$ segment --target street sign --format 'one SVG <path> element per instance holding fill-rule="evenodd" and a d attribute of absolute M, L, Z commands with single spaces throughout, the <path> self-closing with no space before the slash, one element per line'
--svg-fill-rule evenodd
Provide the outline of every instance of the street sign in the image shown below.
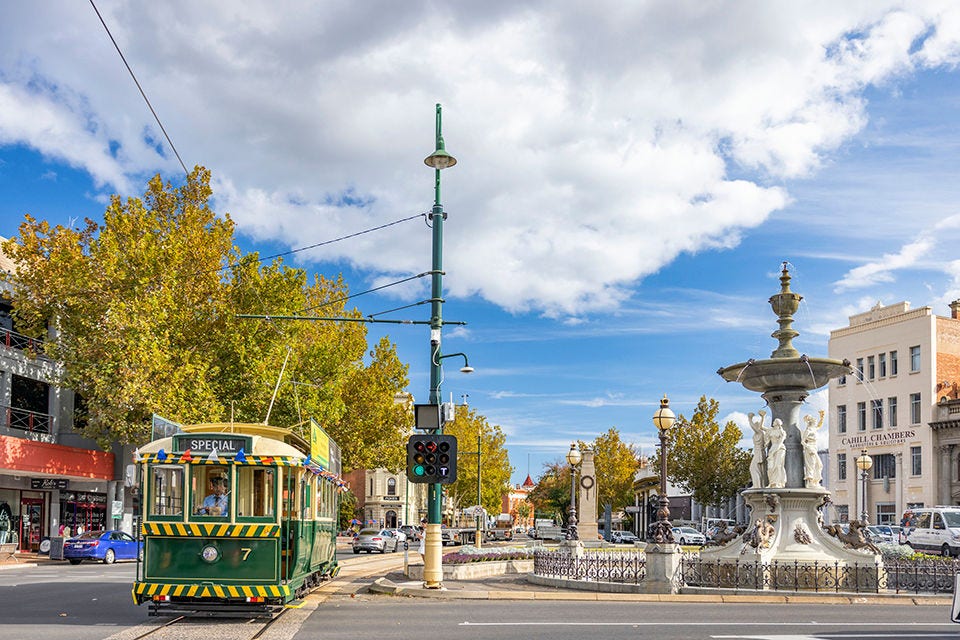
<path fill-rule="evenodd" d="M 624 510 L 625 510 L 626 513 L 639 513 L 642 507 L 630 505 L 632 506 L 626 506 Z"/>

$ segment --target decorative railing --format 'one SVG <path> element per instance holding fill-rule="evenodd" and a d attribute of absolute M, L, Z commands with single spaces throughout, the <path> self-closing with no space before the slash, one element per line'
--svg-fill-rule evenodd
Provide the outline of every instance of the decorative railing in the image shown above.
<path fill-rule="evenodd" d="M 2 427 L 3 426 L 28 432 L 45 434 L 50 433 L 52 419 L 51 415 L 8 406 L 0 408 L 3 419 Z"/>
<path fill-rule="evenodd" d="M 534 554 L 534 566 L 533 573 L 540 576 L 582 581 L 638 584 L 645 578 L 646 558 L 642 553 L 590 551 L 579 557 L 564 551 L 549 551 L 537 550 Z"/>
<path fill-rule="evenodd" d="M 770 563 L 703 561 L 695 554 L 684 554 L 680 564 L 680 573 L 676 578 L 677 586 L 758 591 L 833 593 L 953 593 L 954 577 L 960 570 L 960 560 L 891 560 L 881 563 L 846 564 L 838 562 L 775 561 Z M 537 550 L 534 554 L 533 573 L 538 576 L 578 581 L 638 584 L 646 578 L 646 561 L 644 553 L 631 550 L 615 552 L 591 549 L 579 556 L 564 550 Z"/>
<path fill-rule="evenodd" d="M 37 352 L 42 352 L 43 342 L 34 338 L 29 337 L 6 328 L 0 328 L 0 345 L 10 348 L 14 348 L 22 350 L 31 350 Z"/>

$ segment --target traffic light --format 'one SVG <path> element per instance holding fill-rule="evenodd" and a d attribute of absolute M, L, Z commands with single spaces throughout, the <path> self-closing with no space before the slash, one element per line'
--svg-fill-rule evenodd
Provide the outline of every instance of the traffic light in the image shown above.
<path fill-rule="evenodd" d="M 456 477 L 457 439 L 452 435 L 412 435 L 407 443 L 407 476 L 410 481 L 416 483 L 435 483 L 448 484 L 454 482 Z"/>

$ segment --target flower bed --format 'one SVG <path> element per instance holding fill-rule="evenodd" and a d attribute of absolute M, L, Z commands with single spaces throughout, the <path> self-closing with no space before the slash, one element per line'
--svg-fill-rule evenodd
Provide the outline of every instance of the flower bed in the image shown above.
<path fill-rule="evenodd" d="M 523 547 L 495 547 L 479 548 L 472 546 L 466 546 L 455 552 L 444 554 L 442 561 L 443 565 L 457 565 L 484 562 L 500 562 L 518 560 L 532 560 L 534 549 Z"/>

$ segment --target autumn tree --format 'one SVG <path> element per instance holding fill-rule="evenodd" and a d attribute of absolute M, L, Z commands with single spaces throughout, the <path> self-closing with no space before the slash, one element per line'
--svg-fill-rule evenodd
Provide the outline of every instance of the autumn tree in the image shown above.
<path fill-rule="evenodd" d="M 730 421 L 721 429 L 717 419 L 719 411 L 719 402 L 702 396 L 690 420 L 681 414 L 672 428 L 667 432 L 668 448 L 667 461 L 668 476 L 671 482 L 691 493 L 696 501 L 703 505 L 717 506 L 735 495 L 750 482 L 749 470 L 750 453 L 738 447 L 743 434 L 735 422 Z M 653 468 L 659 468 L 658 457 Z"/>
<path fill-rule="evenodd" d="M 579 445 L 582 450 L 588 447 L 594 451 L 594 460 L 597 473 L 597 504 L 601 507 L 609 503 L 615 511 L 634 501 L 633 486 L 634 477 L 639 465 L 638 452 L 634 445 L 625 443 L 621 440 L 619 432 L 616 428 L 610 428 L 606 433 L 599 435 L 589 446 L 581 441 Z"/>
<path fill-rule="evenodd" d="M 491 425 L 484 417 L 468 406 L 458 406 L 455 419 L 444 424 L 444 434 L 456 436 L 458 444 L 457 479 L 447 487 L 447 493 L 460 508 L 477 504 L 477 446 L 479 437 L 480 450 L 479 460 L 481 469 L 480 478 L 481 505 L 486 509 L 488 514 L 497 514 L 501 512 L 503 495 L 509 488 L 510 478 L 513 471 L 505 444 L 505 437 L 499 425 Z"/>
<path fill-rule="evenodd" d="M 238 318 L 238 314 L 292 315 L 323 307 L 323 316 L 359 315 L 343 307 L 348 293 L 342 280 L 316 276 L 310 283 L 304 270 L 288 268 L 278 258 L 264 265 L 257 254 L 242 255 L 232 243 L 234 227 L 229 215 L 218 216 L 210 207 L 209 171 L 198 167 L 177 189 L 155 176 L 142 199 L 112 197 L 101 225 L 89 220 L 78 231 L 27 217 L 3 248 L 17 267 L 7 278 L 13 289 L 17 327 L 44 340 L 45 354 L 64 365 L 58 383 L 77 392 L 88 416 L 84 432 L 105 446 L 110 442 L 141 443 L 149 439 L 150 416 L 155 412 L 177 422 L 264 421 L 279 380 L 279 387 L 269 422 L 298 429 L 314 416 L 341 445 L 345 470 L 369 465 L 400 467 L 402 434 L 410 423 L 406 407 L 393 399 L 407 384 L 407 367 L 398 361 L 393 345 L 383 340 L 368 353 L 365 326 L 350 322 L 282 322 Z"/>

